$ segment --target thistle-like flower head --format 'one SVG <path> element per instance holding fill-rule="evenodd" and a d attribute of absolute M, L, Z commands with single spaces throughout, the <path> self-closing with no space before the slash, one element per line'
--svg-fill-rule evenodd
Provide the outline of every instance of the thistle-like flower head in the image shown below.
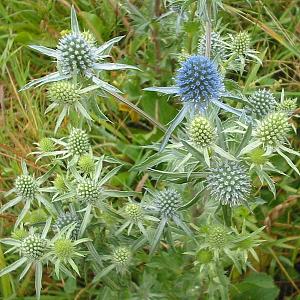
<path fill-rule="evenodd" d="M 138 205 L 134 203 L 130 203 L 126 205 L 124 210 L 125 212 L 126 217 L 133 222 L 137 223 L 138 222 L 143 219 L 143 213 L 142 208 Z"/>
<path fill-rule="evenodd" d="M 59 215 L 55 223 L 55 227 L 56 227 L 58 231 L 62 231 L 65 227 L 72 225 L 70 224 L 75 224 L 75 226 L 73 230 L 72 229 L 71 239 L 77 240 L 75 239 L 77 239 L 80 228 L 80 221 L 76 215 L 72 213 L 68 212 L 67 212 Z"/>
<path fill-rule="evenodd" d="M 257 138 L 266 146 L 276 147 L 284 142 L 288 134 L 290 129 L 290 125 L 288 122 L 288 117 L 286 113 L 282 112 L 273 112 L 265 117 L 258 125 L 256 132 Z"/>
<path fill-rule="evenodd" d="M 91 45 L 84 37 L 81 33 L 70 33 L 59 40 L 57 48 L 59 57 L 58 64 L 61 69 L 62 74 L 66 75 L 73 74 L 78 72 L 83 73 L 89 72 L 92 68 L 93 64 L 97 62 L 97 57 L 95 54 L 96 48 Z"/>
<path fill-rule="evenodd" d="M 50 138 L 45 137 L 41 139 L 38 144 L 39 145 L 39 149 L 43 152 L 50 152 L 55 150 L 55 146 L 53 142 Z"/>
<path fill-rule="evenodd" d="M 98 200 L 99 200 L 101 195 L 99 187 L 91 181 L 86 181 L 78 184 L 77 189 L 77 194 L 80 201 L 88 203 L 94 203 Z"/>
<path fill-rule="evenodd" d="M 196 255 L 198 263 L 202 264 L 206 264 L 210 263 L 213 259 L 213 252 L 209 251 L 211 250 L 204 249 L 200 249 L 197 253 Z"/>
<path fill-rule="evenodd" d="M 21 253 L 26 257 L 32 260 L 39 260 L 44 254 L 46 250 L 47 242 L 46 240 L 36 235 L 31 234 L 23 239 L 21 245 Z"/>
<path fill-rule="evenodd" d="M 288 112 L 292 112 L 297 109 L 297 98 L 291 99 L 293 98 L 286 98 L 288 99 L 284 99 L 278 104 L 277 109 L 279 111 Z"/>
<path fill-rule="evenodd" d="M 73 257 L 75 252 L 75 248 L 71 239 L 62 238 L 55 241 L 53 247 L 54 253 L 57 258 L 62 261 L 67 261 Z"/>
<path fill-rule="evenodd" d="M 237 206 L 242 204 L 246 202 L 250 194 L 251 189 L 251 185 L 250 178 L 248 172 L 245 167 L 238 162 L 234 161 L 219 161 L 210 169 L 209 174 L 207 178 L 208 187 L 212 196 L 216 198 L 222 205 Z"/>
<path fill-rule="evenodd" d="M 271 92 L 265 89 L 260 90 L 256 91 L 250 96 L 249 100 L 250 106 L 249 110 L 253 113 L 254 113 L 256 117 L 260 119 L 266 115 L 274 110 L 275 110 L 276 106 L 277 106 L 277 102 L 275 98 Z"/>
<path fill-rule="evenodd" d="M 232 43 L 232 50 L 238 55 L 245 55 L 250 46 L 251 39 L 248 33 L 244 31 L 242 31 L 235 35 L 233 40 Z"/>
<path fill-rule="evenodd" d="M 193 142 L 195 144 L 200 147 L 204 148 L 210 146 L 213 142 L 215 138 L 215 130 L 212 126 L 210 122 L 206 117 L 202 116 L 199 115 L 194 118 L 189 125 L 188 132 L 190 138 Z"/>
<path fill-rule="evenodd" d="M 48 97 L 52 102 L 56 102 L 60 104 L 72 104 L 77 101 L 80 100 L 81 96 L 79 92 L 80 91 L 77 87 L 77 85 L 69 81 L 64 80 L 62 81 L 55 82 L 49 85 L 48 90 Z"/>
<path fill-rule="evenodd" d="M 15 185 L 16 193 L 21 196 L 25 199 L 33 199 L 35 196 L 36 191 L 37 193 L 38 186 L 35 180 L 32 176 L 28 175 L 20 175 L 22 176 L 18 176 L 15 181 Z"/>
<path fill-rule="evenodd" d="M 219 57 L 220 59 L 224 58 L 226 54 L 226 50 L 225 45 L 222 39 L 220 34 L 217 32 L 211 32 L 211 53 L 210 51 L 211 57 Z M 206 36 L 207 35 L 203 34 L 200 39 L 198 45 L 198 53 L 201 55 L 205 55 L 206 49 Z"/>
<path fill-rule="evenodd" d="M 228 237 L 227 232 L 225 228 L 221 226 L 211 226 L 213 227 L 209 228 L 207 235 L 207 240 L 208 244 L 211 249 L 222 249 L 226 245 L 228 241 Z"/>
<path fill-rule="evenodd" d="M 159 213 L 165 216 L 170 216 L 174 215 L 182 203 L 182 198 L 180 194 L 176 191 L 173 189 L 169 188 L 159 192 L 156 195 L 153 202 L 153 206 L 156 208 Z"/>
<path fill-rule="evenodd" d="M 90 145 L 88 135 L 86 132 L 78 128 L 73 128 L 68 138 L 68 148 L 70 152 L 74 155 L 80 155 L 84 154 L 88 152 L 90 148 Z"/>
<path fill-rule="evenodd" d="M 116 264 L 117 268 L 117 269 L 121 270 L 127 267 L 129 264 L 131 260 L 132 256 L 131 251 L 126 247 L 119 247 L 113 251 L 113 255 L 112 256 L 113 258 L 113 262 Z"/>
<path fill-rule="evenodd" d="M 81 156 L 78 162 L 78 165 L 80 169 L 83 173 L 88 174 L 94 171 L 95 169 L 95 164 L 93 159 L 91 155 L 87 154 L 82 156 Z"/>
<path fill-rule="evenodd" d="M 220 93 L 223 88 L 223 84 L 222 79 L 215 64 L 211 60 L 206 57 L 199 55 L 189 57 L 185 62 L 183 62 L 180 69 L 178 70 L 176 78 L 177 85 L 179 88 L 179 94 L 184 102 L 194 102 L 200 104 L 205 108 L 211 99 L 217 99 L 220 97 Z"/>

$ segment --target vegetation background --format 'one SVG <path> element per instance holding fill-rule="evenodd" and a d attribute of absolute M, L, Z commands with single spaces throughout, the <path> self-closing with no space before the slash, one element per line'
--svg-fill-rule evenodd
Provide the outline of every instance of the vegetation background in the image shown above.
<path fill-rule="evenodd" d="M 183 50 L 192 53 L 196 49 L 201 30 L 201 22 L 192 16 L 183 23 L 180 32 L 176 34 L 176 12 L 165 18 L 161 18 L 167 11 L 163 0 L 80 0 L 76 1 L 58 0 L 0 0 L 0 167 L 1 172 L 0 182 L 1 192 L 10 189 L 16 176 L 20 171 L 20 162 L 23 158 L 37 175 L 41 170 L 35 163 L 34 157 L 26 155 L 34 149 L 33 143 L 52 133 L 55 126 L 53 115 L 43 115 L 48 103 L 43 88 L 18 93 L 18 89 L 31 79 L 40 77 L 52 71 L 49 59 L 28 49 L 27 44 L 34 44 L 54 47 L 62 31 L 69 28 L 70 5 L 75 5 L 81 27 L 92 32 L 100 44 L 114 36 L 127 35 L 113 50 L 116 61 L 138 66 L 144 72 L 108 72 L 108 80 L 125 92 L 126 98 L 137 105 L 161 123 L 166 124 L 173 118 L 178 107 L 165 96 L 141 91 L 146 86 L 166 86 L 172 84 L 172 76 L 177 67 L 178 55 Z M 224 10 L 220 13 L 226 32 L 244 30 L 249 32 L 264 61 L 262 67 L 253 62 L 242 77 L 235 78 L 248 94 L 257 86 L 270 88 L 278 97 L 283 87 L 289 97 L 300 97 L 300 0 L 272 0 L 245 1 L 224 0 Z M 253 217 L 258 226 L 267 225 L 266 235 L 277 241 L 259 249 L 260 263 L 255 268 L 269 275 L 242 281 L 237 275 L 234 282 L 238 285 L 257 299 L 289 299 L 300 299 L 300 258 L 298 254 L 300 246 L 300 178 L 280 175 L 275 178 L 278 187 L 276 200 L 272 200 L 271 193 L 267 192 L 263 199 L 270 199 L 267 205 L 262 205 Z M 140 146 L 151 144 L 162 136 L 162 132 L 126 106 L 118 104 L 114 99 L 99 99 L 99 104 L 113 123 L 107 123 L 95 115 L 96 124 L 92 131 L 94 151 L 114 156 L 128 162 L 128 169 L 141 161 L 147 151 Z M 162 287 L 168 294 L 169 299 L 182 299 L 171 290 L 184 271 L 180 266 L 180 258 L 161 255 L 153 264 L 153 273 L 148 275 L 149 286 L 154 272 L 161 275 Z M 84 280 L 77 286 L 73 281 L 56 283 L 45 275 L 43 285 L 49 293 L 41 299 L 88 299 Z M 139 190 L 148 179 L 147 175 L 124 171 L 118 175 L 112 185 Z M 28 296 L 34 293 L 34 285 L 29 275 L 17 288 L 18 299 L 35 299 Z M 6 236 L 12 228 L 16 215 L 5 213 L 0 216 L 0 236 Z M 12 292 L 8 275 L 0 278 L 0 294 L 5 300 Z M 294 149 L 300 149 L 300 135 L 292 141 Z M 0 246 L 0 268 L 7 265 Z M 284 161 L 277 161 L 283 171 L 288 171 L 289 167 Z M 263 294 L 254 294 L 262 288 Z M 300 168 L 300 160 L 294 163 Z M 106 299 L 116 299 L 108 295 Z"/>

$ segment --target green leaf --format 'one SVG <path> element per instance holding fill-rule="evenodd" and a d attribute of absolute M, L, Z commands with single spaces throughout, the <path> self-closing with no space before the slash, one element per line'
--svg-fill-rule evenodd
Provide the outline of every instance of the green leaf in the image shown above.
<path fill-rule="evenodd" d="M 273 300 L 277 299 L 279 293 L 279 289 L 274 283 L 272 277 L 264 273 L 257 273 L 253 272 L 243 282 L 236 284 L 232 290 L 232 300 Z"/>

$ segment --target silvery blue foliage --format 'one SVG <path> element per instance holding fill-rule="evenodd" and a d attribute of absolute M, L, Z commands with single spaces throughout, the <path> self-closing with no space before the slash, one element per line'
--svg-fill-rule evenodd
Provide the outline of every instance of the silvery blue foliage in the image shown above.
<path fill-rule="evenodd" d="M 204 110 L 208 104 L 211 99 L 219 99 L 221 95 L 221 92 L 224 88 L 221 76 L 214 62 L 213 62 L 208 58 L 204 56 L 199 55 L 195 55 L 190 57 L 182 63 L 181 68 L 177 71 L 176 82 L 179 89 L 179 94 L 183 102 L 192 102 L 196 103 L 200 110 Z"/>
<path fill-rule="evenodd" d="M 251 192 L 251 184 L 250 177 L 246 168 L 240 163 L 236 161 L 224 161 L 215 162 L 215 165 L 211 167 L 207 179 L 208 188 L 211 195 L 223 205 L 229 205 L 230 207 L 237 206 L 242 204 L 246 204 Z"/>

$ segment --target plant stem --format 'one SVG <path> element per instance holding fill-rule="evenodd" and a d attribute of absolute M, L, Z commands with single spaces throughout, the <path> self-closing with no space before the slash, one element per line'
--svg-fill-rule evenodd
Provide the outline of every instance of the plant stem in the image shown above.
<path fill-rule="evenodd" d="M 231 207 L 227 205 L 222 205 L 222 209 L 223 213 L 224 221 L 226 225 L 226 226 L 230 227 L 231 225 L 231 215 L 232 217 Z"/>
<path fill-rule="evenodd" d="M 1 277 L 1 289 L 3 297 L 3 299 L 5 299 L 12 295 L 13 293 L 10 282 L 10 275 L 8 274 Z M 1 245 L 0 246 L 0 269 L 2 269 L 6 266 L 6 262 L 4 257 Z"/>

